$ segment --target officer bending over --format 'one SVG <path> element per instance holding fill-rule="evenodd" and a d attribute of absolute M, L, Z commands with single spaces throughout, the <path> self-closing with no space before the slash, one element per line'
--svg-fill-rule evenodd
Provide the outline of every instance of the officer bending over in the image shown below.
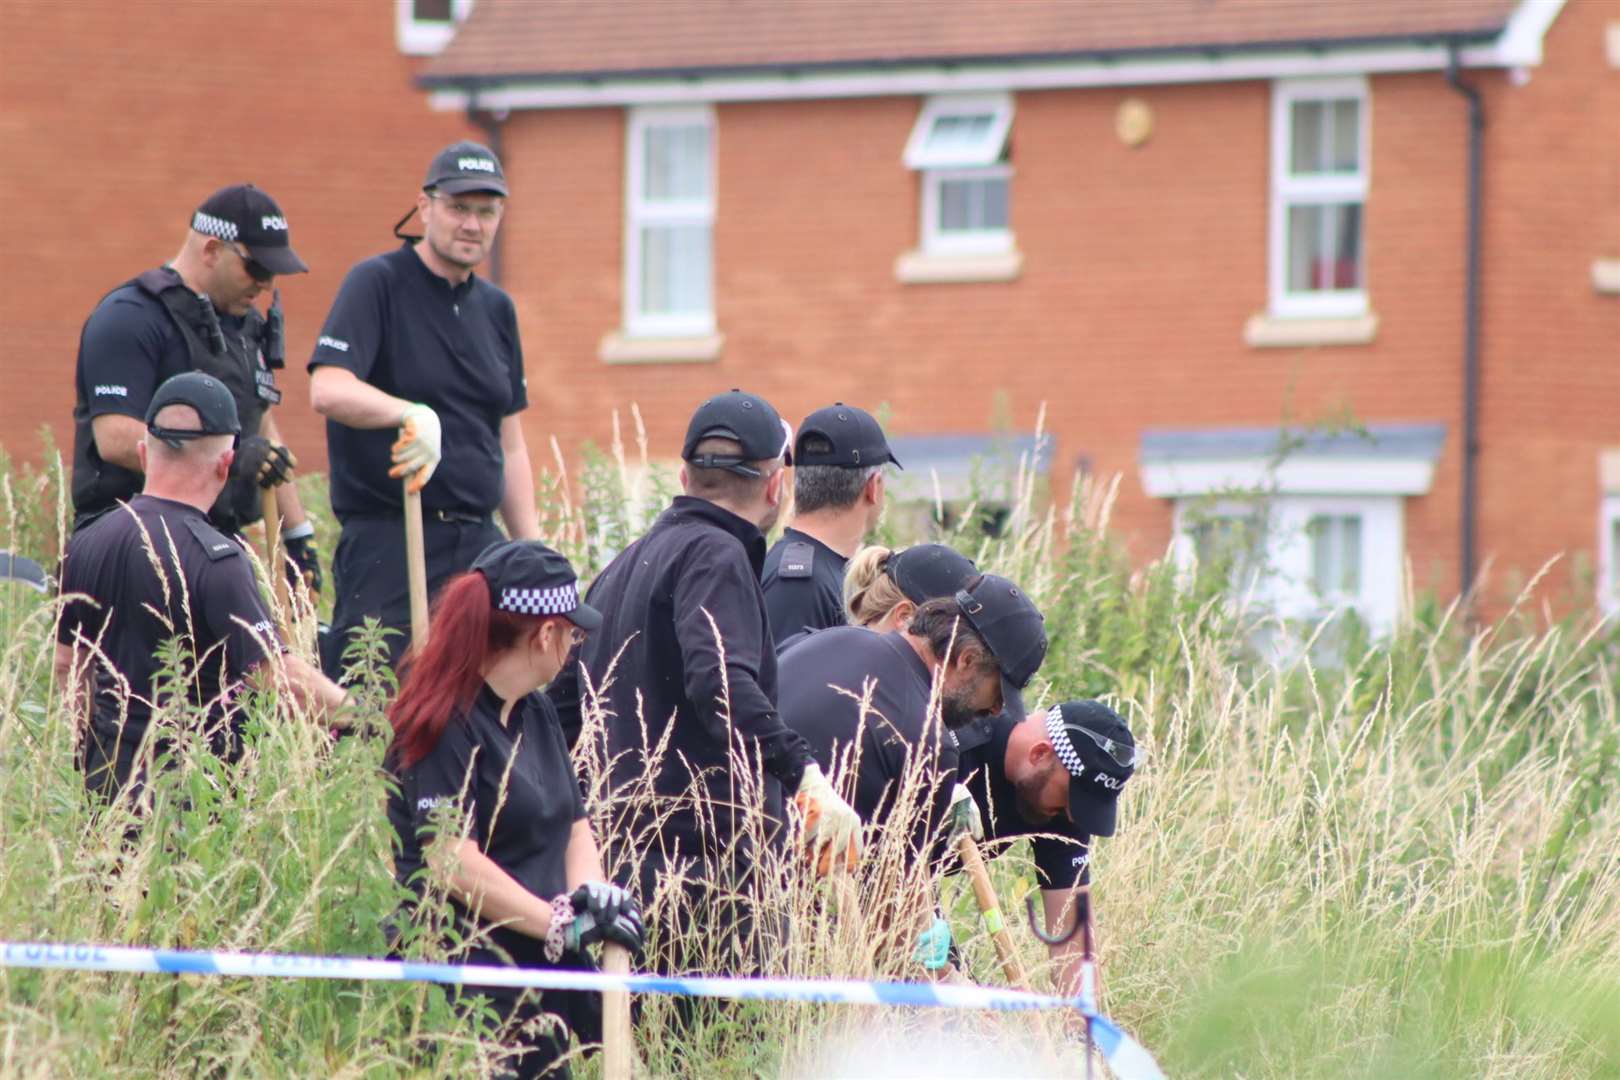
<path fill-rule="evenodd" d="M 401 477 L 422 497 L 426 570 L 430 595 L 492 543 L 504 538 L 491 517 L 498 508 L 511 538 L 538 538 L 533 474 L 519 415 L 529 404 L 514 303 L 503 290 L 473 273 L 492 250 L 509 191 L 499 162 L 491 150 L 465 141 L 446 148 L 434 158 L 416 202 L 425 236 L 355 265 L 341 285 L 310 361 L 312 407 L 326 418 L 332 507 L 342 527 L 333 567 L 335 598 L 332 628 L 323 647 L 323 668 L 335 673 L 349 636 L 369 615 L 398 632 L 389 638 L 395 662 L 405 649 L 410 618 Z"/>
<path fill-rule="evenodd" d="M 232 395 L 219 380 L 193 371 L 172 377 L 155 390 L 146 414 L 147 435 L 135 448 L 144 482 L 142 493 L 76 532 L 66 547 L 61 592 L 67 598 L 58 627 L 56 661 L 57 680 L 69 697 L 69 714 L 81 720 L 89 713 L 78 747 L 87 789 L 110 800 L 124 791 L 134 803 L 143 793 L 146 764 L 173 744 L 168 737 L 146 738 L 154 708 L 159 644 L 180 636 L 195 657 L 192 682 L 182 688 L 188 703 L 206 712 L 205 735 L 213 752 L 234 762 L 243 751 L 235 701 L 245 679 L 260 687 L 274 684 L 276 674 L 265 663 L 276 652 L 290 692 L 324 721 L 342 704 L 344 692 L 295 655 L 286 653 L 263 603 L 248 559 L 239 545 L 211 525 L 206 515 L 230 477 L 239 425 Z"/>
<path fill-rule="evenodd" d="M 284 546 L 307 585 L 319 591 L 320 571 L 310 523 L 289 480 L 295 461 L 282 442 L 269 410 L 282 399 L 273 375 L 284 363 L 284 336 L 278 294 L 265 317 L 254 305 L 258 298 L 271 290 L 275 276 L 307 272 L 307 267 L 291 247 L 287 222 L 279 206 L 265 193 L 247 183 L 217 190 L 196 210 L 180 252 L 165 266 L 150 270 L 116 288 L 99 302 L 82 329 L 77 364 L 72 494 L 77 530 L 141 491 L 143 467 L 138 456 L 152 394 L 168 377 L 195 370 L 216 377 L 231 393 L 244 433 L 224 489 L 208 510 L 211 523 L 228 534 L 262 517 L 260 486 L 276 486 Z"/>
<path fill-rule="evenodd" d="M 779 651 L 788 640 L 805 631 L 846 624 L 842 595 L 846 562 L 880 520 L 884 506 L 884 464 L 899 466 L 877 421 L 863 410 L 840 403 L 813 412 L 802 424 L 794 446 L 794 520 L 766 556 L 762 580 L 774 640 Z"/>
<path fill-rule="evenodd" d="M 698 903 L 708 886 L 718 896 L 733 895 L 754 869 L 747 793 L 760 791 L 759 777 L 738 775 L 757 754 L 767 773 L 796 795 L 806 813 L 809 848 L 826 867 L 835 854 L 853 860 L 858 852 L 858 818 L 826 781 L 803 737 L 784 724 L 777 711 L 777 664 L 758 576 L 765 556 L 764 534 L 779 514 L 791 432 L 768 401 L 734 389 L 709 399 L 693 415 L 683 447 L 682 490 L 645 535 L 631 544 L 595 578 L 587 600 L 605 619 L 547 693 L 557 702 L 571 742 L 578 738 L 585 714 L 583 668 L 600 699 L 609 793 L 618 805 L 613 835 L 633 838 L 640 861 L 639 894 L 650 901 L 661 878 L 684 867 L 687 894 Z M 649 772 L 653 798 L 642 795 Z"/>

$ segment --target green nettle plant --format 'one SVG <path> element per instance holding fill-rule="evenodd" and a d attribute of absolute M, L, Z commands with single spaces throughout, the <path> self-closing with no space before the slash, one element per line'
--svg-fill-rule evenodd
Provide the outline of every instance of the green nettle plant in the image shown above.
<path fill-rule="evenodd" d="M 1495 626 L 1473 626 L 1455 609 L 1421 596 L 1385 638 L 1350 626 L 1327 652 L 1304 647 L 1281 663 L 1252 649 L 1258 626 L 1227 602 L 1229 567 L 1130 566 L 1107 530 L 1113 486 L 1093 481 L 1055 499 L 1024 472 L 996 486 L 996 512 L 913 515 L 980 563 L 1021 583 L 1047 614 L 1052 650 L 1028 697 L 1031 708 L 1070 697 L 1104 696 L 1126 716 L 1148 756 L 1124 794 L 1119 833 L 1094 845 L 1101 1004 L 1177 1077 L 1433 1077 L 1585 1078 L 1620 1074 L 1620 745 L 1614 629 L 1583 614 L 1555 623 L 1522 608 Z M 406 891 L 393 880 L 382 756 L 392 684 L 376 628 L 350 648 L 369 675 L 350 709 L 357 734 L 336 740 L 273 687 L 246 700 L 244 759 L 228 765 L 209 754 L 185 695 L 159 691 L 154 724 L 173 736 L 140 806 L 91 803 L 73 761 L 77 727 L 52 676 L 57 599 L 0 583 L 0 939 L 455 960 L 458 955 L 442 882 L 424 879 L 425 901 L 402 912 Z M 0 970 L 0 1076 L 421 1077 L 488 1074 L 502 1063 L 501 1035 L 489 1010 L 453 1008 L 444 989 L 426 985 Z M 918 979 L 911 939 L 938 903 L 954 925 L 967 980 L 999 985 L 1003 978 L 965 883 L 907 858 L 904 820 L 867 836 L 868 856 L 859 875 L 816 882 L 790 851 L 760 856 L 752 879 L 694 911 L 674 880 L 644 899 L 655 922 L 649 953 L 717 973 L 734 964 L 720 920 L 748 913 L 743 935 L 770 975 Z M 1078 1027 L 1061 1017 L 930 1013 L 815 1005 L 704 1005 L 692 1011 L 649 995 L 637 1014 L 637 1050 L 647 1075 L 717 1077 L 860 1075 L 1076 1075 L 1082 1067 Z M 638 418 L 634 463 L 619 440 L 571 477 L 560 466 L 539 476 L 545 531 L 589 576 L 646 527 L 674 489 L 673 470 L 649 465 Z M 67 512 L 60 460 L 0 469 L 0 546 L 55 565 Z M 609 867 L 634 868 L 649 836 L 614 834 L 611 823 L 657 810 L 646 783 L 610 793 L 589 738 L 577 760 Z M 1022 843 L 991 863 L 1010 923 L 1036 879 Z M 1014 925 L 1037 989 L 1052 985 L 1045 947 Z M 183 640 L 162 647 L 169 687 L 194 663 Z M 939 778 L 919 761 L 902 804 L 921 804 Z M 322 477 L 302 481 L 307 506 L 326 506 Z M 766 796 L 745 783 L 732 797 L 747 812 Z M 323 552 L 336 540 L 330 516 L 316 514 Z M 579 1057 L 575 1075 L 596 1076 L 599 1059 Z M 668 718 L 643 716 L 652 744 Z M 604 721 L 591 698 L 587 731 Z"/>

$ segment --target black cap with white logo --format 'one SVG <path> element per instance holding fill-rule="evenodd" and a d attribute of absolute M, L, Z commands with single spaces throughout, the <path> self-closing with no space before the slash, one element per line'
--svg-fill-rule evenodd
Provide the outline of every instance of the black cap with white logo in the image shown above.
<path fill-rule="evenodd" d="M 507 197 L 508 191 L 501 163 L 493 151 L 479 143 L 468 141 L 461 141 L 446 147 L 437 154 L 429 166 L 423 186 L 425 190 L 441 192 L 450 195 L 472 192 L 488 192 Z"/>
<path fill-rule="evenodd" d="M 483 573 L 489 585 L 492 601 L 497 609 L 518 614 L 540 616 L 555 615 L 564 617 L 582 629 L 595 630 L 603 623 L 601 613 L 580 599 L 576 573 L 567 558 L 539 541 L 525 540 L 507 540 L 492 543 L 474 561 L 469 569 Z"/>
<path fill-rule="evenodd" d="M 175 449 L 180 449 L 182 442 L 212 435 L 240 435 L 240 423 L 235 401 L 230 392 L 220 380 L 201 372 L 191 371 L 172 376 L 159 386 L 152 398 L 145 415 L 145 423 L 150 433 Z M 156 425 L 156 418 L 161 410 L 176 403 L 191 406 L 199 416 L 199 427 L 172 428 Z"/>
<path fill-rule="evenodd" d="M 260 264 L 272 274 L 279 275 L 307 272 L 309 268 L 290 246 L 290 227 L 280 208 L 270 196 L 251 184 L 239 184 L 223 188 L 209 196 L 194 213 L 190 226 L 194 231 L 245 247 L 253 261 Z"/>
<path fill-rule="evenodd" d="M 795 443 L 794 460 L 797 466 L 831 466 L 857 468 L 887 463 L 903 468 L 888 445 L 882 428 L 871 414 L 859 408 L 837 403 L 815 411 L 803 421 Z"/>
<path fill-rule="evenodd" d="M 1116 830 L 1118 796 L 1140 762 L 1140 755 L 1128 726 L 1115 711 L 1097 700 L 1077 700 L 1056 705 L 1045 714 L 1046 735 L 1056 755 L 1070 774 L 1069 816 L 1074 823 L 1091 836 L 1111 836 Z"/>
<path fill-rule="evenodd" d="M 695 412 L 690 422 L 682 450 L 682 459 L 698 467 L 722 469 L 757 478 L 759 472 L 749 463 L 780 458 L 790 465 L 795 461 L 789 449 L 792 439 L 792 430 L 772 405 L 759 396 L 736 389 L 707 399 Z M 742 444 L 739 455 L 697 454 L 698 443 L 707 438 L 727 438 Z"/>

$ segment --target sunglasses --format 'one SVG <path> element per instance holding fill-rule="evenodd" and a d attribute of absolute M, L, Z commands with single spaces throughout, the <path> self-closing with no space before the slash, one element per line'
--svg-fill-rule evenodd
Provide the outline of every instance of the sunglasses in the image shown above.
<path fill-rule="evenodd" d="M 270 282 L 275 276 L 274 272 L 253 258 L 249 253 L 232 242 L 226 242 L 226 246 L 230 248 L 242 261 L 246 271 L 253 280 L 262 284 Z"/>
<path fill-rule="evenodd" d="M 1143 760 L 1144 755 L 1138 746 L 1118 742 L 1083 726 L 1067 724 L 1068 730 L 1077 731 L 1087 736 L 1096 746 L 1122 767 L 1134 767 Z"/>

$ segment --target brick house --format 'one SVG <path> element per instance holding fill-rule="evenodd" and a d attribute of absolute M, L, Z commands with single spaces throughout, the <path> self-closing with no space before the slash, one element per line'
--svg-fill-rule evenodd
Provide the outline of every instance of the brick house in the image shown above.
<path fill-rule="evenodd" d="M 1406 559 L 1418 588 L 1455 596 L 1466 569 L 1492 562 L 1496 597 L 1563 552 L 1544 594 L 1560 605 L 1620 598 L 1620 409 L 1620 0 L 1358 0 L 963 0 L 861 4 L 823 0 L 481 0 L 463 24 L 417 79 L 439 110 L 491 110 L 514 189 L 504 230 L 503 282 L 519 303 L 530 369 L 531 435 L 606 442 L 612 410 L 638 401 L 656 449 L 674 447 L 693 402 L 714 388 L 746 384 L 796 416 L 836 398 L 885 408 L 913 485 L 934 465 L 954 484 L 1001 428 L 1027 439 L 1041 402 L 1053 437 L 1041 465 L 1060 494 L 1080 469 L 1125 476 L 1114 522 L 1140 559 L 1252 527 L 1274 572 L 1264 587 L 1284 611 L 1349 601 L 1383 625 L 1399 610 Z M 1270 494 L 1259 504 L 1229 495 L 1259 486 Z"/>

